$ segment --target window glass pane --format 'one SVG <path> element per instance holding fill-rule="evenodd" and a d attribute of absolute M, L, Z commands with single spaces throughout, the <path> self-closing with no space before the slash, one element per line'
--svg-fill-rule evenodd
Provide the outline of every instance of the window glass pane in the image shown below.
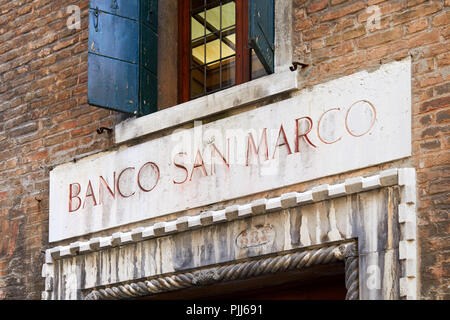
<path fill-rule="evenodd" d="M 230 35 L 225 37 L 229 42 L 226 42 L 229 44 L 230 43 L 234 45 L 235 47 L 236 43 L 236 34 L 234 33 Z"/>
<path fill-rule="evenodd" d="M 234 85 L 235 83 L 235 58 L 234 56 L 227 59 L 217 62 L 206 65 L 206 93 L 214 92 Z"/>
<path fill-rule="evenodd" d="M 215 29 L 214 31 L 227 28 L 235 25 L 236 21 L 235 20 L 235 2 L 231 1 L 222 5 L 222 7 L 219 6 L 206 10 L 206 20 L 207 24 L 211 29 Z M 199 15 L 203 20 L 205 16 L 205 13 L 203 12 L 199 13 Z"/>
<path fill-rule="evenodd" d="M 221 58 L 225 58 L 231 56 L 235 54 L 235 51 L 231 48 L 224 42 L 217 39 L 206 44 L 206 62 L 204 58 L 205 52 L 205 45 L 200 45 L 192 49 L 192 52 L 195 62 L 199 64 L 208 64 L 221 59 Z"/>
<path fill-rule="evenodd" d="M 257 56 L 253 49 L 251 51 L 251 58 L 250 56 L 251 64 L 251 80 L 256 79 L 264 76 L 268 74 L 267 73 L 264 67 Z"/>
<path fill-rule="evenodd" d="M 222 29 L 226 29 L 227 28 L 235 25 L 236 23 L 236 19 L 235 10 L 236 10 L 234 1 L 227 3 L 222 6 Z"/>
<path fill-rule="evenodd" d="M 197 20 L 193 17 L 191 19 L 191 39 L 193 40 L 205 36 L 205 28 L 203 24 L 202 24 Z M 210 34 L 212 32 L 208 32 L 208 29 L 206 29 L 206 34 Z"/>
<path fill-rule="evenodd" d="M 222 88 L 224 88 L 232 86 L 236 84 L 235 77 L 236 73 L 235 68 L 236 68 L 235 63 L 235 58 L 233 55 L 233 57 L 226 59 L 222 61 Z"/>
<path fill-rule="evenodd" d="M 220 88 L 220 62 L 218 63 L 213 63 L 206 66 L 206 93 L 208 93 L 219 90 Z"/>
<path fill-rule="evenodd" d="M 204 7 L 205 0 L 191 0 L 191 10 L 194 12 L 203 11 Z"/>

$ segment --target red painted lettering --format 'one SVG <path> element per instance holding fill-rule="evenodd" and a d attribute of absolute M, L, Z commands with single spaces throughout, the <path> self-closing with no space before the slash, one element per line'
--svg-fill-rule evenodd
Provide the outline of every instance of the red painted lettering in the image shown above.
<path fill-rule="evenodd" d="M 201 168 L 204 176 L 208 176 L 204 163 L 200 150 L 198 150 L 194 163 L 193 168 L 191 174 L 190 181 L 192 181 L 194 170 L 198 168 Z"/>
<path fill-rule="evenodd" d="M 134 195 L 135 193 L 136 192 L 132 192 L 132 193 L 128 195 L 124 195 L 121 190 L 120 187 L 120 180 L 122 176 L 122 174 L 128 170 L 135 170 L 135 168 L 133 167 L 129 167 L 123 170 L 122 170 L 118 177 L 117 182 L 117 190 L 122 197 L 124 198 L 128 198 Z"/>
<path fill-rule="evenodd" d="M 149 192 L 153 190 L 156 186 L 158 182 L 160 177 L 160 173 L 159 168 L 155 163 L 151 162 L 147 162 L 147 163 L 143 165 L 139 171 L 137 179 L 138 185 L 141 190 L 145 192 Z M 152 187 L 148 189 L 144 188 L 141 183 L 140 176 L 141 178 L 141 174 L 142 170 L 147 166 L 151 166 L 156 174 L 156 178 L 154 183 Z"/>
<path fill-rule="evenodd" d="M 103 196 L 101 185 L 104 185 L 109 193 L 112 197 L 114 200 L 115 198 L 115 194 L 116 176 L 116 172 L 114 172 L 113 177 L 113 191 L 107 183 L 105 179 L 101 176 L 99 178 L 99 205 L 101 205 Z"/>
<path fill-rule="evenodd" d="M 304 140 L 313 147 L 316 148 L 316 146 L 312 143 L 307 135 L 310 133 L 313 128 L 313 122 L 311 118 L 309 117 L 302 117 L 295 120 L 296 122 L 296 129 L 295 136 L 296 134 L 295 141 L 295 153 L 298 153 L 299 151 L 299 146 L 300 138 L 306 139 Z M 303 119 L 306 119 L 309 123 L 309 127 L 307 131 L 305 133 L 299 134 L 299 121 Z"/>
<path fill-rule="evenodd" d="M 246 159 L 246 166 L 249 166 L 249 161 L 251 148 L 251 146 L 253 151 L 259 159 L 259 153 L 261 145 L 262 144 L 264 143 L 264 147 L 265 147 L 264 151 L 265 161 L 269 160 L 268 150 L 267 137 L 267 130 L 268 129 L 264 128 L 262 134 L 260 142 L 257 149 L 253 138 L 253 137 L 251 133 L 249 133 L 247 148 Z"/>
<path fill-rule="evenodd" d="M 215 153 L 217 152 L 220 158 L 228 169 L 230 167 L 229 164 L 229 163 L 215 145 L 214 142 L 211 146 L 211 175 L 213 175 L 215 171 L 215 163 L 214 161 L 215 157 Z M 229 138 L 227 141 L 227 156 L 229 160 Z"/>
<path fill-rule="evenodd" d="M 173 181 L 174 184 L 182 184 L 186 182 L 189 176 L 189 172 L 187 168 L 183 165 L 176 162 L 174 158 L 173 162 L 176 167 L 181 169 L 184 170 L 185 174 L 185 177 L 183 181 L 175 181 L 175 178 Z M 184 152 L 181 152 L 176 155 L 175 154 L 175 158 L 177 156 L 188 155 Z"/>
<path fill-rule="evenodd" d="M 376 109 L 372 103 L 366 100 L 360 100 L 351 105 L 347 112 L 345 119 L 345 127 L 349 134 L 355 137 L 359 137 L 363 136 L 369 132 L 370 132 L 374 125 L 375 125 L 376 119 Z M 352 131 L 349 127 L 348 122 L 348 118 L 352 108 L 360 102 L 362 102 L 366 104 L 368 104 L 372 111 L 372 120 L 367 130 L 361 134 L 357 134 L 353 132 Z"/>
<path fill-rule="evenodd" d="M 338 108 L 332 108 L 323 113 L 320 118 L 317 127 L 317 135 L 320 140 L 321 141 L 326 144 L 332 144 L 337 142 L 342 139 L 342 136 L 338 138 L 333 141 L 327 141 L 322 138 L 320 134 L 320 126 L 321 122 L 327 113 L 333 111 L 339 111 L 342 109 Z"/>
<path fill-rule="evenodd" d="M 81 191 L 81 187 L 79 183 L 74 183 L 69 185 L 69 212 L 74 212 L 78 210 L 81 206 L 82 201 L 80 197 L 77 195 L 79 195 Z M 74 210 L 73 207 L 73 199 L 78 199 L 78 204 L 76 208 Z M 74 196 L 73 193 L 73 186 L 77 186 L 77 192 Z"/>
<path fill-rule="evenodd" d="M 87 199 L 90 197 L 92 197 L 94 205 L 95 207 L 97 204 L 97 203 L 93 190 L 92 185 L 90 179 L 87 187 L 86 192 L 86 193 L 83 205 L 83 209 L 85 208 Z"/>
<path fill-rule="evenodd" d="M 277 150 L 277 147 L 280 147 L 286 145 L 287 149 L 289 155 L 292 154 L 284 129 L 282 124 L 280 127 L 280 129 L 279 134 L 275 145 L 272 159 L 276 158 L 275 157 L 275 154 Z M 282 143 L 278 143 L 280 142 L 280 137 L 283 136 L 283 139 Z"/>

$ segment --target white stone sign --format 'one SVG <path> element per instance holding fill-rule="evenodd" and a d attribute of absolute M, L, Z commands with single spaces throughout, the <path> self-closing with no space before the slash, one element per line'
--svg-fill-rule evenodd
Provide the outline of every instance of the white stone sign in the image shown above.
<path fill-rule="evenodd" d="M 310 180 L 411 156 L 411 63 L 408 59 L 380 66 L 378 70 L 371 72 L 362 72 L 300 91 L 295 97 L 203 125 L 197 121 L 192 129 L 177 130 L 170 134 L 141 144 L 94 156 L 55 168 L 50 175 L 50 242 L 53 242 L 214 203 L 237 198 Z"/>

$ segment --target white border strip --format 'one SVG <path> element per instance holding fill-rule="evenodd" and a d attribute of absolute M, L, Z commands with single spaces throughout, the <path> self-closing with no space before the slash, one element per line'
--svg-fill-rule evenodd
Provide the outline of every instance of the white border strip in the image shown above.
<path fill-rule="evenodd" d="M 402 187 L 401 202 L 398 209 L 398 213 L 400 228 L 399 257 L 402 268 L 402 274 L 400 278 L 400 296 L 407 300 L 417 300 L 417 270 L 418 266 L 417 261 L 417 257 L 418 253 L 417 248 L 417 237 L 416 206 L 416 176 L 415 169 L 409 168 L 399 170 L 398 184 Z"/>

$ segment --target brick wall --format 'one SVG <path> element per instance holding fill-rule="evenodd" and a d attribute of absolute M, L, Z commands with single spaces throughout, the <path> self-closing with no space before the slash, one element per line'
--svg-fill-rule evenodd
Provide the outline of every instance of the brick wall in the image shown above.
<path fill-rule="evenodd" d="M 51 167 L 97 151 L 106 150 L 113 142 L 108 134 L 98 135 L 95 130 L 101 126 L 112 127 L 118 116 L 109 111 L 87 106 L 87 76 L 88 0 L 0 0 L 0 298 L 15 299 L 40 299 L 43 283 L 41 272 L 43 260 L 43 251 L 48 245 L 48 207 L 49 171 Z M 71 30 L 67 28 L 67 5 L 79 5 L 82 10 L 81 30 Z"/>
<path fill-rule="evenodd" d="M 379 64 L 412 56 L 412 118 L 413 157 L 410 164 L 416 168 L 418 181 L 418 234 L 420 246 L 420 299 L 450 299 L 448 287 L 450 279 L 450 222 L 449 218 L 450 198 L 450 25 L 450 0 L 444 0 L 356 0 L 294 0 L 294 7 L 294 61 L 301 61 L 311 64 L 302 77 L 307 85 L 321 82 L 360 70 L 374 68 Z"/>

